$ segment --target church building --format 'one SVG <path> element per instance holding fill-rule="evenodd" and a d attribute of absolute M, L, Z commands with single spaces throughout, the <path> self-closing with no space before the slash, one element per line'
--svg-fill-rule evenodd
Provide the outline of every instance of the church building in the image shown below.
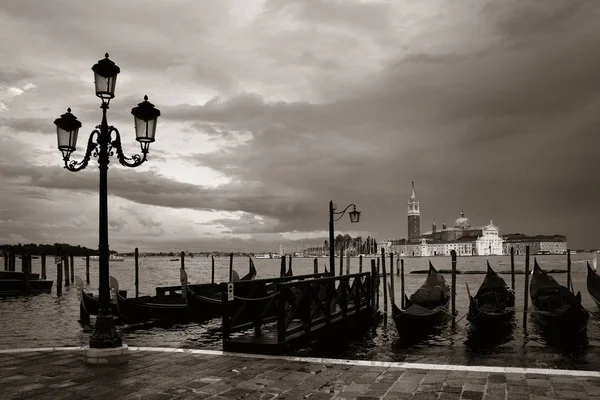
<path fill-rule="evenodd" d="M 471 226 L 469 219 L 461 212 L 460 217 L 455 220 L 453 227 L 448 227 L 443 223 L 442 228 L 438 230 L 435 222 L 431 225 L 433 230 L 420 234 L 420 209 L 413 181 L 411 195 L 408 201 L 408 235 L 406 239 L 392 241 L 392 249 L 395 253 L 406 256 L 438 256 L 449 255 L 453 249 L 459 256 L 474 255 L 503 255 L 503 239 L 499 234 L 499 229 L 491 222 L 484 226 Z"/>

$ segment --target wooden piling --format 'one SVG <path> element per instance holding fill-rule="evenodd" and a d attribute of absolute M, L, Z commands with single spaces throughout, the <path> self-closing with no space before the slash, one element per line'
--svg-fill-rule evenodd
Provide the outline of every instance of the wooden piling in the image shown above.
<path fill-rule="evenodd" d="M 289 269 L 291 272 L 292 268 L 292 254 L 290 254 L 289 257 Z"/>
<path fill-rule="evenodd" d="M 29 291 L 31 288 L 30 283 L 31 261 L 31 255 L 29 254 L 23 254 L 22 257 L 22 265 L 23 279 L 26 290 Z"/>
<path fill-rule="evenodd" d="M 135 291 L 135 298 L 139 297 L 139 249 L 136 247 L 134 250 L 134 275 L 135 283 L 134 281 Z M 88 262 L 86 258 L 86 263 Z M 89 260 L 89 255 L 88 258 Z"/>
<path fill-rule="evenodd" d="M 348 252 L 346 252 L 346 275 L 349 275 L 350 273 L 350 258 L 351 260 L 350 253 Z"/>
<path fill-rule="evenodd" d="M 343 245 L 342 245 L 340 250 L 340 254 L 339 275 L 342 276 L 343 274 L 344 255 L 344 250 L 345 250 Z"/>
<path fill-rule="evenodd" d="M 529 296 L 529 291 L 530 257 L 530 246 L 528 244 L 526 247 L 525 268 L 525 272 L 524 295 L 524 303 L 523 324 L 523 328 L 525 332 L 527 329 L 528 310 Z"/>
<path fill-rule="evenodd" d="M 514 253 L 514 247 L 511 247 L 510 255 L 511 257 L 511 287 L 513 290 L 514 292 L 515 288 L 515 272 Z"/>
<path fill-rule="evenodd" d="M 74 283 L 74 275 L 75 277 L 74 268 L 74 256 L 72 255 L 70 255 L 70 283 Z"/>
<path fill-rule="evenodd" d="M 387 325 L 388 297 L 387 278 L 386 268 L 385 257 L 385 250 L 382 246 L 381 251 L 381 269 L 383 276 L 383 284 L 384 306 L 384 325 Z"/>
<path fill-rule="evenodd" d="M 41 278 L 42 280 L 46 280 L 47 278 L 46 259 L 46 254 L 42 253 L 40 257 L 41 259 Z"/>
<path fill-rule="evenodd" d="M 406 308 L 405 299 L 405 284 L 404 265 L 404 259 L 401 259 L 401 269 L 400 273 L 401 281 L 401 301 L 402 309 Z"/>
<path fill-rule="evenodd" d="M 185 252 L 183 251 L 181 251 L 180 256 L 180 267 L 185 270 Z"/>
<path fill-rule="evenodd" d="M 318 258 L 315 257 L 313 261 L 313 270 L 314 274 L 318 274 Z"/>
<path fill-rule="evenodd" d="M 571 291 L 572 286 L 571 277 L 571 262 L 570 251 L 568 248 L 567 250 L 567 288 Z"/>
<path fill-rule="evenodd" d="M 57 255 L 57 257 L 60 257 L 60 261 L 57 265 L 56 263 L 57 273 L 57 285 L 56 283 L 57 296 L 61 296 L 62 294 L 63 268 L 63 259 L 62 257 Z"/>
<path fill-rule="evenodd" d="M 89 285 L 90 283 L 90 256 L 88 253 L 86 256 L 86 284 Z"/>
<path fill-rule="evenodd" d="M 232 282 L 233 280 L 233 257 L 234 257 L 233 253 L 230 253 L 229 271 L 229 281 L 227 282 Z"/>
<path fill-rule="evenodd" d="M 396 274 L 399 275 L 400 275 L 400 260 L 399 256 L 397 256 L 396 263 Z"/>
<path fill-rule="evenodd" d="M 394 253 L 392 252 L 391 251 L 389 255 L 390 259 L 390 284 L 391 288 L 390 293 L 390 300 L 395 304 L 394 282 L 394 272 L 393 274 L 394 268 Z"/>
<path fill-rule="evenodd" d="M 453 317 L 457 316 L 456 315 L 456 279 L 457 259 L 457 255 L 455 250 L 452 250 L 451 253 L 452 272 L 451 283 L 451 300 L 452 298 L 451 306 L 451 312 Z"/>
<path fill-rule="evenodd" d="M 64 279 L 64 283 L 65 287 L 66 287 L 70 286 L 69 271 L 69 258 L 68 254 L 63 253 L 63 257 Z"/>
<path fill-rule="evenodd" d="M 372 281 L 373 289 L 372 287 L 373 298 L 373 302 L 375 310 L 373 311 L 377 312 L 379 309 L 379 298 L 378 287 L 379 277 L 376 268 L 376 261 L 373 259 L 371 259 L 371 269 Z"/>
<path fill-rule="evenodd" d="M 361 253 L 359 256 L 359 273 L 362 273 L 363 265 L 363 256 Z"/>
<path fill-rule="evenodd" d="M 281 277 L 285 276 L 286 272 L 286 256 L 284 255 L 281 256 L 280 273 L 280 277 Z"/>
<path fill-rule="evenodd" d="M 214 284 L 215 282 L 215 263 L 214 256 L 211 255 L 211 283 Z"/>
<path fill-rule="evenodd" d="M 8 252 L 4 250 L 3 249 L 4 266 L 4 270 L 7 271 L 9 270 L 9 259 Z"/>
<path fill-rule="evenodd" d="M 90 322 L 90 314 L 88 314 L 83 305 L 83 302 L 80 301 L 79 308 L 80 315 L 79 322 L 83 324 L 89 324 Z"/>
<path fill-rule="evenodd" d="M 10 254 L 9 252 L 9 271 L 13 271 L 13 273 L 16 269 L 15 268 L 16 261 L 15 254 L 11 252 Z"/>

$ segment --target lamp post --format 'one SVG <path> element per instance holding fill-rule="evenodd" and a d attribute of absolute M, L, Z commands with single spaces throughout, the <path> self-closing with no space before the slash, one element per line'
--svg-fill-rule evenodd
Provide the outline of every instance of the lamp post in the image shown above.
<path fill-rule="evenodd" d="M 90 348 L 113 348 L 122 346 L 122 341 L 115 328 L 113 316 L 110 311 L 109 267 L 108 216 L 107 171 L 110 157 L 116 153 L 117 158 L 122 165 L 129 167 L 137 167 L 146 161 L 150 143 L 154 142 L 157 122 L 160 112 L 144 96 L 144 101 L 132 109 L 136 135 L 136 140 L 140 143 L 142 155 L 136 154 L 130 157 L 124 156 L 122 148 L 120 134 L 116 128 L 108 125 L 106 116 L 110 101 L 115 95 L 116 78 L 120 71 L 119 67 L 107 55 L 91 68 L 94 72 L 96 96 L 101 99 L 102 118 L 101 123 L 90 134 L 85 155 L 81 161 L 74 161 L 70 159 L 71 153 L 76 150 L 78 131 L 82 125 L 72 113 L 70 108 L 59 118 L 54 121 L 57 129 L 58 148 L 62 153 L 65 168 L 73 172 L 78 172 L 86 168 L 92 156 L 97 158 L 100 172 L 99 187 L 99 295 L 100 309 L 96 320 L 94 332 L 90 339 Z"/>
<path fill-rule="evenodd" d="M 329 248 L 330 270 L 334 276 L 335 274 L 335 255 L 334 250 L 334 222 L 342 218 L 344 214 L 345 214 L 349 207 L 353 207 L 353 210 L 349 212 L 349 215 L 351 223 L 358 223 L 360 218 L 360 211 L 356 211 L 356 206 L 353 204 L 348 205 L 343 211 L 336 212 L 336 206 L 331 200 L 329 203 Z M 339 217 L 335 218 L 336 215 L 339 215 Z"/>

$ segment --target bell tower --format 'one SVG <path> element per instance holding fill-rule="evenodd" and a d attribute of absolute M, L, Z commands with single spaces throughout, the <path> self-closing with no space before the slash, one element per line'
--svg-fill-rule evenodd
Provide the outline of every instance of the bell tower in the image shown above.
<path fill-rule="evenodd" d="M 408 201 L 408 243 L 418 243 L 420 236 L 420 215 L 419 202 L 416 196 L 415 191 L 414 182 L 412 182 L 412 192 L 410 197 Z"/>

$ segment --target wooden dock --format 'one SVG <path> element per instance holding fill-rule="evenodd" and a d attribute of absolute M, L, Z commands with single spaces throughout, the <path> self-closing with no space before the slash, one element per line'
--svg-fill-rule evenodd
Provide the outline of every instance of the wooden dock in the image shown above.
<path fill-rule="evenodd" d="M 233 297 L 239 306 L 233 307 L 224 307 L 223 320 L 223 350 L 228 351 L 267 354 L 284 354 L 314 341 L 341 337 L 346 332 L 355 331 L 359 328 L 369 327 L 373 316 L 376 292 L 376 284 L 372 278 L 372 272 L 277 283 L 273 292 L 261 298 L 242 298 L 235 296 L 235 288 Z M 226 303 L 229 297 L 224 292 L 223 298 Z"/>

